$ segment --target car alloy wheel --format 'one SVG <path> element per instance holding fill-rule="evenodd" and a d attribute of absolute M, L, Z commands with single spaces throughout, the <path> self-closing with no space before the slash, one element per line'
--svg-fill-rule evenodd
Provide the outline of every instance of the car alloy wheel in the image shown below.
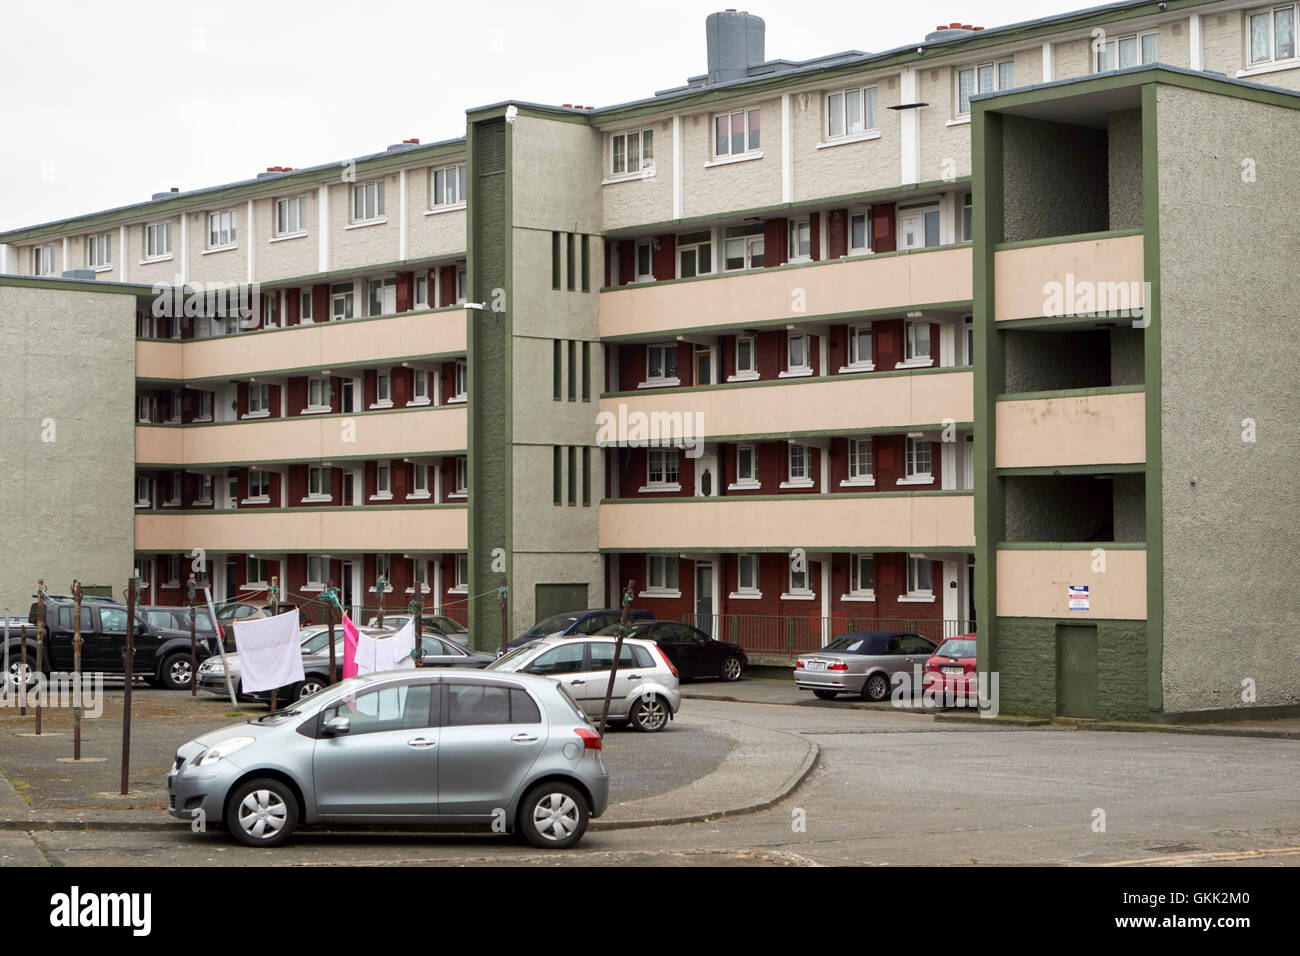
<path fill-rule="evenodd" d="M 864 696 L 871 701 L 882 701 L 888 696 L 889 688 L 889 681 L 884 674 L 877 673 L 869 676 L 864 686 Z"/>
<path fill-rule="evenodd" d="M 162 680 L 165 687 L 173 690 L 189 688 L 194 675 L 188 654 L 175 654 L 166 660 L 163 667 Z"/>
<path fill-rule="evenodd" d="M 318 679 L 314 678 L 310 678 L 300 683 L 296 697 L 300 700 L 313 694 L 317 693 L 325 688 L 325 683 Z"/>
<path fill-rule="evenodd" d="M 740 679 L 742 671 L 742 666 L 740 660 L 732 655 L 723 660 L 721 671 L 722 679 L 729 682 L 735 681 Z"/>
<path fill-rule="evenodd" d="M 8 688 L 15 693 L 23 685 L 24 677 L 28 688 L 33 687 L 36 670 L 34 664 L 29 660 L 24 672 L 24 666 L 21 659 L 11 661 L 8 672 Z"/>
<path fill-rule="evenodd" d="M 637 729 L 646 732 L 656 732 L 662 730 L 668 720 L 668 710 L 666 702 L 660 697 L 656 695 L 639 698 L 632 710 L 631 721 Z"/>

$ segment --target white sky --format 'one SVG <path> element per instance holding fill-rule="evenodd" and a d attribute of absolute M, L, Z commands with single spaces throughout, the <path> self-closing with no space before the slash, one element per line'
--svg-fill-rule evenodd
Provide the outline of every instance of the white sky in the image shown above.
<path fill-rule="evenodd" d="M 594 0 L 472 0 L 456 3 L 241 0 L 117 0 L 113 2 L 2 0 L 0 21 L 0 229 L 14 228 L 142 201 L 175 185 L 183 190 L 249 178 L 271 165 L 303 167 L 374 152 L 413 136 L 425 143 L 463 135 L 465 109 L 507 99 L 602 106 L 646 97 L 706 71 L 705 16 L 726 6 L 717 0 L 658 0 L 649 6 Z M 766 57 L 800 60 L 849 49 L 879 51 L 920 40 L 938 24 L 958 21 L 992 27 L 1095 5 L 1087 0 L 859 0 L 753 0 L 750 11 L 766 19 Z"/>

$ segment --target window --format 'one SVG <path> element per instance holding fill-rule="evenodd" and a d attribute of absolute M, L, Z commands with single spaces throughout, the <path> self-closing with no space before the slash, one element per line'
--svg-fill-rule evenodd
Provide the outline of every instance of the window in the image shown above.
<path fill-rule="evenodd" d="M 249 415 L 257 414 L 264 415 L 269 414 L 269 385 L 261 384 L 251 384 L 248 389 Z"/>
<path fill-rule="evenodd" d="M 849 481 L 854 482 L 867 482 L 873 480 L 873 473 L 872 438 L 867 438 L 849 440 Z"/>
<path fill-rule="evenodd" d="M 462 592 L 467 590 L 469 582 L 468 559 L 467 554 L 458 554 L 456 558 L 454 579 L 455 583 L 453 590 L 462 591 Z"/>
<path fill-rule="evenodd" d="M 1152 32 L 1109 39 L 1095 51 L 1095 72 L 1102 72 L 1158 62 L 1159 57 L 1158 48 L 1158 33 Z M 1288 24 L 1288 45 L 1293 51 L 1292 19 Z M 1293 8 L 1287 7 L 1288 16 L 1293 13 Z M 1287 57 L 1294 56 L 1293 52 L 1288 52 Z"/>
<path fill-rule="evenodd" d="M 180 559 L 178 555 L 172 554 L 164 557 L 164 580 L 166 584 L 173 586 L 179 586 L 180 568 Z M 171 626 L 165 624 L 162 626 Z"/>
<path fill-rule="evenodd" d="M 32 274 L 36 276 L 51 276 L 55 275 L 54 256 L 54 247 L 50 245 L 33 247 L 32 252 Z"/>
<path fill-rule="evenodd" d="M 788 449 L 788 479 L 790 483 L 811 483 L 811 465 L 809 451 L 807 447 L 797 444 L 789 444 Z"/>
<path fill-rule="evenodd" d="M 939 246 L 940 242 L 940 209 L 938 204 L 900 207 L 898 211 L 898 244 L 900 249 L 910 249 Z"/>
<path fill-rule="evenodd" d="M 418 308 L 421 307 L 428 307 L 429 303 L 428 294 L 428 281 L 427 276 L 416 276 L 414 284 L 414 306 Z"/>
<path fill-rule="evenodd" d="M 677 356 L 677 347 L 675 343 L 668 344 L 652 345 L 647 347 L 647 372 L 646 379 L 647 383 L 665 383 L 678 381 Z"/>
<path fill-rule="evenodd" d="M 276 291 L 268 293 L 262 301 L 264 305 L 263 312 L 263 325 L 267 328 L 271 328 L 278 327 L 279 323 L 280 303 L 280 293 Z"/>
<path fill-rule="evenodd" d="M 811 258 L 812 238 L 809 218 L 791 219 L 790 224 L 789 251 L 791 259 L 807 259 Z"/>
<path fill-rule="evenodd" d="M 870 239 L 869 218 L 866 212 L 858 212 L 850 215 L 849 225 L 850 247 L 850 253 L 862 253 L 870 251 Z"/>
<path fill-rule="evenodd" d="M 466 201 L 466 164 L 459 164 L 431 170 L 430 175 L 431 180 L 430 191 L 432 207 L 460 205 Z"/>
<path fill-rule="evenodd" d="M 760 108 L 753 108 L 714 116 L 715 148 L 715 158 L 736 157 L 760 149 Z"/>
<path fill-rule="evenodd" d="M 616 134 L 611 137 L 611 176 L 634 174 L 654 167 L 653 144 L 653 130 L 646 129 Z"/>
<path fill-rule="evenodd" d="M 552 675 L 582 672 L 584 665 L 584 646 L 581 642 L 562 645 L 539 656 L 528 668 L 529 673 Z"/>
<path fill-rule="evenodd" d="M 209 214 L 208 235 L 208 247 L 213 249 L 233 245 L 236 241 L 236 210 L 230 209 Z"/>
<path fill-rule="evenodd" d="M 712 235 L 708 230 L 680 235 L 677 239 L 678 261 L 678 278 L 688 278 L 712 273 L 711 247 Z"/>
<path fill-rule="evenodd" d="M 378 371 L 376 375 L 376 405 L 386 406 L 391 404 L 391 373 L 387 371 Z"/>
<path fill-rule="evenodd" d="M 327 409 L 331 406 L 332 394 L 331 382 L 329 378 L 313 378 L 308 381 L 308 404 L 310 410 Z"/>
<path fill-rule="evenodd" d="M 660 591 L 677 592 L 679 587 L 678 568 L 678 558 L 674 556 L 651 555 L 647 559 L 647 591 Z"/>
<path fill-rule="evenodd" d="M 431 703 L 435 685 L 428 683 L 413 683 L 385 687 L 359 695 L 325 711 L 322 718 L 325 723 L 341 716 L 349 721 L 348 737 L 353 738 L 365 734 L 404 730 L 408 731 L 430 726 Z"/>
<path fill-rule="evenodd" d="M 396 277 L 390 277 L 382 279 L 371 279 L 366 281 L 368 293 L 367 300 L 367 316 L 390 315 L 396 313 Z"/>
<path fill-rule="evenodd" d="M 860 135 L 877 128 L 876 110 L 877 102 L 877 91 L 875 87 L 867 87 L 834 92 L 827 95 L 827 118 L 826 135 L 828 139 L 846 136 Z"/>
<path fill-rule="evenodd" d="M 136 479 L 136 507 L 151 507 L 153 500 L 153 478 L 149 476 L 138 476 Z"/>
<path fill-rule="evenodd" d="M 331 321 L 346 319 L 354 318 L 354 289 L 351 283 L 331 285 Z"/>
<path fill-rule="evenodd" d="M 727 227 L 724 245 L 724 267 L 727 271 L 764 267 L 764 228 L 761 223 L 749 226 Z"/>
<path fill-rule="evenodd" d="M 267 471 L 256 469 L 249 469 L 248 490 L 249 498 L 269 498 L 270 490 L 270 475 Z"/>
<path fill-rule="evenodd" d="M 453 385 L 454 391 L 452 398 L 454 400 L 465 400 L 467 396 L 467 362 L 464 360 L 460 360 L 454 363 L 454 381 Z"/>
<path fill-rule="evenodd" d="M 907 596 L 933 598 L 932 579 L 932 563 L 923 557 L 909 554 L 907 568 Z"/>
<path fill-rule="evenodd" d="M 931 442 L 923 438 L 909 436 L 906 441 L 906 479 L 931 480 Z"/>
<path fill-rule="evenodd" d="M 92 268 L 108 267 L 111 262 L 111 235 L 106 233 L 87 237 L 87 267 Z"/>
<path fill-rule="evenodd" d="M 277 236 L 285 236 L 300 233 L 306 231 L 306 196 L 300 196 L 276 200 L 275 218 L 275 232 Z"/>
<path fill-rule="evenodd" d="M 972 193 L 965 193 L 963 198 L 962 215 L 961 241 L 971 241 L 973 238 L 973 216 Z"/>
<path fill-rule="evenodd" d="M 389 463 L 385 461 L 377 463 L 376 472 L 376 497 L 391 497 L 391 471 Z"/>
<path fill-rule="evenodd" d="M 1013 61 L 1005 60 L 957 70 L 957 115 L 968 115 L 970 111 L 970 98 L 974 95 L 1008 89 L 1014 87 L 1013 70 Z"/>
<path fill-rule="evenodd" d="M 736 378 L 757 378 L 755 336 L 738 336 L 736 340 Z"/>
<path fill-rule="evenodd" d="M 758 573 L 758 556 L 753 554 L 743 554 L 738 556 L 738 591 L 744 593 L 757 593 L 759 584 Z"/>
<path fill-rule="evenodd" d="M 679 487 L 679 454 L 677 449 L 651 449 L 647 456 L 647 485 L 651 488 L 662 490 Z"/>
<path fill-rule="evenodd" d="M 428 592 L 427 577 L 427 560 L 417 558 L 412 560 L 412 575 L 413 589 L 408 589 L 408 591 L 417 590 L 421 592 Z"/>
<path fill-rule="evenodd" d="M 428 497 L 428 466 L 424 464 L 413 464 L 412 490 L 413 489 L 411 497 Z"/>
<path fill-rule="evenodd" d="M 1295 59 L 1295 38 L 1296 6 L 1292 4 L 1251 13 L 1249 17 L 1249 51 L 1248 62 L 1251 67 L 1277 61 Z"/>
<path fill-rule="evenodd" d="M 198 410 L 195 421 L 211 421 L 213 417 L 214 392 L 202 391 L 198 393 Z"/>
<path fill-rule="evenodd" d="M 788 593 L 792 595 L 809 595 L 813 593 L 809 584 L 809 573 L 806 565 L 801 569 L 797 569 L 792 562 L 789 571 L 789 584 Z"/>
<path fill-rule="evenodd" d="M 870 324 L 859 326 L 850 326 L 848 330 L 848 337 L 849 365 L 870 368 L 873 364 L 873 351 L 872 328 Z"/>
<path fill-rule="evenodd" d="M 376 585 L 381 579 L 384 583 L 384 588 L 386 592 L 391 590 L 391 578 L 390 559 L 388 554 L 376 554 Z"/>
<path fill-rule="evenodd" d="M 787 335 L 787 372 L 806 372 L 811 371 L 810 351 L 810 336 L 803 334 L 792 334 Z"/>
<path fill-rule="evenodd" d="M 429 390 L 429 373 L 425 370 L 416 368 L 413 372 L 413 399 L 411 404 L 426 404 L 430 401 Z"/>
<path fill-rule="evenodd" d="M 755 445 L 739 445 L 736 450 L 736 458 L 737 486 L 758 487 L 756 455 Z"/>
<path fill-rule="evenodd" d="M 330 487 L 329 470 L 322 466 L 308 466 L 308 495 L 313 498 L 330 497 Z"/>
<path fill-rule="evenodd" d="M 299 309 L 300 321 L 305 322 L 310 322 L 314 321 L 313 312 L 313 297 L 311 288 L 300 289 L 299 302 Z"/>
<path fill-rule="evenodd" d="M 353 222 L 363 222 L 380 218 L 384 215 L 384 183 L 380 180 L 353 185 Z"/>
<path fill-rule="evenodd" d="M 651 241 L 641 241 L 636 244 L 636 281 L 646 281 L 654 278 L 653 269 L 653 250 Z"/>
<path fill-rule="evenodd" d="M 456 300 L 457 304 L 464 304 L 467 300 L 467 273 L 466 268 L 462 267 L 458 269 L 456 279 Z"/>
<path fill-rule="evenodd" d="M 247 581 L 251 584 L 264 584 L 269 581 L 268 572 L 268 561 L 254 557 L 250 555 L 247 562 Z"/>
<path fill-rule="evenodd" d="M 169 473 L 168 490 L 168 498 L 165 504 L 172 505 L 179 505 L 181 502 L 181 497 L 183 481 L 183 473 L 179 471 L 173 471 Z"/>
<path fill-rule="evenodd" d="M 200 495 L 193 503 L 196 505 L 212 505 L 212 497 L 213 477 L 210 475 L 204 475 L 200 477 Z"/>
<path fill-rule="evenodd" d="M 874 596 L 874 559 L 872 554 L 852 554 L 851 561 L 850 593 L 855 596 Z"/>
<path fill-rule="evenodd" d="M 172 255 L 172 235 L 171 222 L 163 222 L 147 225 L 145 232 L 145 259 L 153 259 Z"/>
<path fill-rule="evenodd" d="M 922 322 L 906 321 L 905 326 L 904 346 L 905 350 L 905 362 L 929 363 L 931 354 L 930 345 L 930 323 Z"/>
<path fill-rule="evenodd" d="M 115 633 L 125 633 L 127 629 L 127 617 L 125 609 L 111 608 L 101 608 L 100 613 L 101 628 L 104 632 Z M 142 567 L 140 577 L 141 583 L 146 583 L 148 576 Z"/>
<path fill-rule="evenodd" d="M 316 587 L 324 587 L 327 583 L 329 564 L 327 559 L 317 555 L 309 555 L 307 561 L 307 569 L 308 585 Z"/>
<path fill-rule="evenodd" d="M 467 456 L 458 456 L 456 460 L 455 489 L 455 493 L 464 496 L 467 492 Z"/>

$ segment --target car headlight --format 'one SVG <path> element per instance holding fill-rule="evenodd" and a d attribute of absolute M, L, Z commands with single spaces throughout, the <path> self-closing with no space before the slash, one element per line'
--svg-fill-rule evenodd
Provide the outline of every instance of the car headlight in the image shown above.
<path fill-rule="evenodd" d="M 198 762 L 198 767 L 206 766 L 238 752 L 254 742 L 256 738 L 249 736 L 242 736 L 227 739 L 211 747 Z"/>

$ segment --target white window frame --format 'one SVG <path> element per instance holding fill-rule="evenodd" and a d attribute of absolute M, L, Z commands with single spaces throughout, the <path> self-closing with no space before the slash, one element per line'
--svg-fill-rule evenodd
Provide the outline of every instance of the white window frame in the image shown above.
<path fill-rule="evenodd" d="M 101 270 L 111 269 L 112 259 L 112 236 L 110 232 L 86 236 L 87 267 L 92 269 Z"/>
<path fill-rule="evenodd" d="M 427 464 L 417 462 L 412 464 L 412 491 L 407 495 L 408 499 L 429 499 L 431 496 L 429 484 L 429 468 Z"/>
<path fill-rule="evenodd" d="M 931 350 L 931 323 L 921 320 L 906 320 L 904 327 L 904 354 L 903 361 L 897 363 L 896 368 L 929 367 L 933 365 L 933 354 Z M 918 343 L 925 343 L 925 354 L 920 353 Z"/>
<path fill-rule="evenodd" d="M 307 386 L 308 402 L 306 412 L 316 413 L 329 412 L 332 406 L 332 380 L 328 377 L 313 377 L 308 379 Z"/>
<path fill-rule="evenodd" d="M 388 593 L 392 591 L 391 574 L 391 562 L 390 555 L 386 553 L 376 553 L 376 578 L 384 580 L 384 593 Z"/>
<path fill-rule="evenodd" d="M 746 107 L 712 115 L 710 121 L 710 134 L 712 141 L 712 154 L 715 162 L 740 159 L 746 157 L 757 158 L 762 156 L 761 141 L 761 130 L 762 124 L 761 107 L 756 105 Z M 734 125 L 739 115 L 743 124 L 743 148 L 737 151 L 734 147 L 734 138 L 736 134 Z M 726 149 L 719 149 L 719 123 L 722 119 L 727 122 Z M 757 113 L 759 142 L 755 143 L 750 123 Z"/>
<path fill-rule="evenodd" d="M 144 475 L 136 476 L 135 508 L 152 508 L 154 495 L 154 480 L 152 476 Z"/>
<path fill-rule="evenodd" d="M 1297 4 L 1276 4 L 1247 11 L 1245 22 L 1245 59 L 1246 73 L 1276 65 L 1297 63 L 1296 38 L 1297 24 L 1300 19 L 1300 11 Z M 1288 10 L 1292 16 L 1292 33 L 1291 56 L 1278 56 L 1276 23 L 1278 14 Z M 1253 40 L 1252 31 L 1255 20 L 1260 17 L 1265 17 L 1267 25 L 1266 41 L 1269 53 L 1267 58 L 1253 59 Z"/>
<path fill-rule="evenodd" d="M 332 496 L 330 489 L 330 469 L 322 465 L 308 465 L 307 495 L 304 501 L 332 501 Z"/>
<path fill-rule="evenodd" d="M 171 258 L 173 254 L 172 235 L 172 223 L 169 219 L 164 221 L 146 224 L 144 231 L 144 261 L 159 261 Z"/>
<path fill-rule="evenodd" d="M 247 583 L 253 585 L 266 585 L 269 580 L 268 572 L 271 562 L 266 559 L 256 557 L 252 555 L 246 555 Z"/>
<path fill-rule="evenodd" d="M 812 586 L 811 570 L 805 562 L 804 570 L 796 570 L 793 562 L 789 562 L 786 592 L 781 595 L 781 600 L 811 600 L 815 598 L 816 594 Z"/>
<path fill-rule="evenodd" d="M 780 373 L 778 377 L 801 377 L 813 375 L 813 369 L 811 360 L 812 336 L 806 333 L 797 333 L 791 332 L 786 335 L 786 343 L 785 370 Z M 803 362 L 796 363 L 792 358 L 796 342 L 802 342 Z"/>
<path fill-rule="evenodd" d="M 811 448 L 791 441 L 787 446 L 787 479 L 779 484 L 780 489 L 812 488 L 815 484 L 812 471 L 812 461 Z"/>
<path fill-rule="evenodd" d="M 873 328 L 871 323 L 855 325 L 851 324 L 847 326 L 847 345 L 848 361 L 846 365 L 841 368 L 841 372 L 854 372 L 873 371 L 875 366 L 873 360 L 874 336 Z M 867 340 L 867 354 L 862 356 L 862 338 L 864 334 Z"/>
<path fill-rule="evenodd" d="M 748 489 L 752 490 L 762 487 L 758 477 L 758 453 L 756 444 L 740 444 L 735 446 L 736 464 L 736 481 L 728 485 L 728 490 Z M 742 471 L 741 464 L 742 453 L 748 453 L 750 465 L 747 475 Z"/>
<path fill-rule="evenodd" d="M 638 596 L 656 598 L 677 598 L 681 596 L 679 558 L 674 555 L 660 555 L 650 554 L 646 560 L 646 587 Z"/>
<path fill-rule="evenodd" d="M 758 599 L 762 597 L 762 593 L 760 589 L 760 556 L 754 553 L 742 554 L 737 554 L 737 589 L 728 596 L 732 599 Z M 752 574 L 752 580 L 746 583 L 745 566 L 748 561 Z"/>
<path fill-rule="evenodd" d="M 371 405 L 371 409 L 384 409 L 392 407 L 392 388 L 391 369 L 377 369 L 376 374 L 376 401 Z"/>
<path fill-rule="evenodd" d="M 412 370 L 412 397 L 407 405 L 431 405 L 430 384 L 430 376 L 427 370 L 417 368 Z"/>
<path fill-rule="evenodd" d="M 849 212 L 849 255 L 869 254 L 872 250 L 871 245 L 871 218 L 869 210 L 862 209 Z M 853 236 L 853 224 L 856 219 L 861 219 L 863 224 L 863 243 L 859 245 L 854 243 Z"/>
<path fill-rule="evenodd" d="M 468 460 L 467 456 L 457 456 L 454 482 L 455 486 L 453 494 L 460 497 L 466 497 L 468 488 L 467 469 L 468 471 Z"/>
<path fill-rule="evenodd" d="M 306 217 L 307 213 L 307 195 L 300 195 L 291 197 L 279 198 L 275 200 L 274 219 L 275 237 L 282 238 L 305 235 L 307 230 Z"/>
<path fill-rule="evenodd" d="M 464 304 L 467 300 L 467 269 L 464 267 L 459 267 L 457 271 L 456 280 L 456 304 Z"/>
<path fill-rule="evenodd" d="M 907 436 L 905 443 L 905 468 L 904 477 L 898 480 L 897 484 L 933 484 L 933 443 L 923 435 L 914 433 Z M 925 445 L 926 454 L 924 458 L 925 470 L 921 470 L 921 457 L 919 453 L 921 444 Z"/>
<path fill-rule="evenodd" d="M 468 565 L 468 554 L 460 553 L 456 555 L 454 570 L 454 586 L 448 589 L 449 593 L 463 594 L 467 593 L 469 580 Z"/>
<path fill-rule="evenodd" d="M 1014 62 L 1011 58 L 974 64 L 967 67 L 954 68 L 953 74 L 954 82 L 954 117 L 970 117 L 969 97 L 985 93 L 1014 88 Z M 972 80 L 965 111 L 962 110 L 962 78 L 968 74 Z M 1004 66 L 1012 70 L 1011 85 L 1003 87 L 1002 82 L 1002 73 Z M 982 82 L 983 75 L 980 71 L 991 68 L 992 83 L 986 88 Z"/>
<path fill-rule="evenodd" d="M 849 438 L 847 444 L 848 470 L 848 478 L 840 482 L 841 486 L 874 486 L 874 464 L 873 441 L 870 436 L 864 436 L 860 438 Z M 864 447 L 867 467 L 864 472 L 861 467 Z"/>
<path fill-rule="evenodd" d="M 370 500 L 392 500 L 392 463 L 387 460 L 376 461 L 376 493 L 372 495 Z"/>
<path fill-rule="evenodd" d="M 340 321 L 355 318 L 355 287 L 350 284 L 337 284 L 331 287 L 330 321 Z"/>
<path fill-rule="evenodd" d="M 397 281 L 395 276 L 368 278 L 365 283 L 366 289 L 366 313 L 368 317 L 396 314 L 396 291 Z"/>
<path fill-rule="evenodd" d="M 445 210 L 464 207 L 466 203 L 467 177 L 467 167 L 465 163 L 461 163 L 440 167 L 431 168 L 429 172 L 429 194 L 431 198 L 430 209 Z"/>
<path fill-rule="evenodd" d="M 41 245 L 32 248 L 32 275 L 37 276 L 55 276 L 54 245 Z"/>
<path fill-rule="evenodd" d="M 649 240 L 640 240 L 635 243 L 634 258 L 635 282 L 654 281 L 654 257 L 653 242 Z M 644 271 L 642 267 L 643 258 L 645 265 Z"/>
<path fill-rule="evenodd" d="M 416 593 L 427 594 L 430 590 L 428 583 L 428 559 L 420 557 L 411 558 L 412 564 L 412 582 L 413 586 L 406 589 L 406 593 Z"/>
<path fill-rule="evenodd" d="M 820 237 L 812 234 L 810 215 L 790 219 L 789 224 L 788 253 L 788 260 L 792 262 L 812 261 L 812 251 Z M 800 251 L 801 244 L 800 235 L 805 229 L 808 234 L 808 252 Z"/>
<path fill-rule="evenodd" d="M 659 387 L 674 386 L 680 384 L 678 364 L 677 342 L 669 343 L 655 343 L 646 347 L 646 371 L 645 380 L 637 387 Z M 657 375 L 652 373 L 653 358 L 656 354 L 659 358 L 659 371 Z M 672 374 L 668 375 L 669 360 L 670 356 L 673 370 Z"/>
<path fill-rule="evenodd" d="M 244 417 L 248 418 L 259 417 L 269 417 L 270 413 L 269 403 L 270 399 L 270 384 L 263 384 L 251 383 L 248 387 L 248 412 Z"/>
<path fill-rule="evenodd" d="M 207 249 L 212 250 L 235 247 L 237 241 L 237 211 L 233 208 L 208 213 L 208 238 Z"/>
<path fill-rule="evenodd" d="M 211 506 L 213 502 L 212 493 L 214 484 L 212 475 L 206 474 L 200 477 L 200 490 L 199 497 L 194 500 L 193 505 L 198 506 Z"/>
<path fill-rule="evenodd" d="M 763 268 L 765 264 L 765 236 L 761 226 L 739 227 L 745 230 L 743 234 L 730 236 L 724 235 L 723 242 L 722 267 L 724 272 Z M 732 256 L 730 251 L 737 243 L 739 247 L 741 264 L 734 267 L 728 264 Z M 757 257 L 758 264 L 753 263 Z M 732 232 L 731 227 L 726 232 Z"/>
<path fill-rule="evenodd" d="M 897 599 L 902 602 L 931 602 L 935 600 L 933 585 L 933 570 L 931 561 L 920 554 L 908 554 L 906 570 L 906 593 Z M 922 567 L 930 577 L 930 588 L 922 588 Z"/>
<path fill-rule="evenodd" d="M 878 88 L 873 85 L 826 91 L 824 98 L 826 105 L 824 120 L 824 133 L 826 143 L 872 137 L 879 134 L 878 117 Z M 848 109 L 851 96 L 858 98 L 859 128 L 855 130 L 849 129 Z M 835 132 L 836 118 L 839 122 L 839 131 Z M 868 101 L 871 109 L 868 117 Z"/>
<path fill-rule="evenodd" d="M 756 380 L 760 377 L 757 367 L 757 355 L 756 351 L 757 345 L 756 336 L 748 335 L 737 335 L 735 341 L 735 373 L 727 377 L 728 382 Z M 747 366 L 741 367 L 741 342 L 748 342 L 749 362 Z"/>
<path fill-rule="evenodd" d="M 463 402 L 467 400 L 467 360 L 457 360 L 454 364 L 453 394 L 449 402 Z"/>
<path fill-rule="evenodd" d="M 213 419 L 213 413 L 215 402 L 215 393 L 210 391 L 199 391 L 197 400 L 198 412 L 192 421 L 197 422 L 211 422 Z"/>
<path fill-rule="evenodd" d="M 854 553 L 850 555 L 849 584 L 849 590 L 847 594 L 841 596 L 841 600 L 848 601 L 875 601 L 874 580 L 874 554 L 868 553 Z M 864 563 L 870 568 L 870 587 L 863 587 L 863 569 Z"/>
<path fill-rule="evenodd" d="M 326 586 L 329 573 L 329 560 L 319 555 L 307 555 L 307 581 L 308 587 L 314 590 L 321 590 Z"/>
<path fill-rule="evenodd" d="M 312 289 L 309 287 L 299 291 L 299 323 L 314 322 L 314 305 Z"/>
<path fill-rule="evenodd" d="M 248 473 L 248 494 L 243 503 L 270 503 L 271 473 L 263 469 L 249 468 Z"/>
<path fill-rule="evenodd" d="M 1119 69 L 1159 62 L 1159 30 L 1152 30 L 1118 36 L 1107 36 L 1104 45 L 1093 51 L 1093 73 L 1109 72 Z M 1135 62 L 1124 66 L 1120 65 L 1123 44 L 1129 41 L 1133 43 Z M 1149 60 L 1146 58 L 1145 41 L 1152 38 L 1156 40 L 1155 56 Z M 1247 42 L 1249 50 L 1249 29 L 1247 29 Z M 1274 19 L 1270 16 L 1270 25 Z M 1249 28 L 1249 18 L 1247 22 Z"/>
<path fill-rule="evenodd" d="M 644 128 L 611 134 L 609 142 L 609 161 L 610 178 L 629 177 L 639 177 L 645 175 L 646 171 L 654 169 L 653 128 Z M 636 161 L 632 160 L 631 145 L 635 141 Z"/>
<path fill-rule="evenodd" d="M 426 275 L 415 276 L 413 294 L 414 306 L 418 308 L 429 308 L 429 281 Z"/>
<path fill-rule="evenodd" d="M 385 221 L 384 179 L 378 179 L 354 184 L 352 190 L 352 224 L 359 224 Z"/>
<path fill-rule="evenodd" d="M 712 254 L 714 239 L 712 232 L 708 230 L 700 230 L 693 232 L 677 236 L 675 257 L 676 274 L 677 278 L 689 278 L 714 274 L 715 270 L 714 258 Z M 689 252 L 694 253 L 695 261 L 695 270 L 692 276 L 685 275 L 682 265 L 683 255 Z M 701 269 L 701 252 L 708 252 L 708 269 Z M 690 239 L 683 243 L 682 239 Z"/>
<path fill-rule="evenodd" d="M 651 448 L 647 450 L 646 465 L 646 484 L 639 491 L 646 492 L 680 491 L 680 451 L 675 448 Z"/>
<path fill-rule="evenodd" d="M 180 569 L 180 556 L 176 554 L 169 554 L 164 556 L 165 570 L 163 577 L 163 587 L 174 588 L 179 587 Z"/>

